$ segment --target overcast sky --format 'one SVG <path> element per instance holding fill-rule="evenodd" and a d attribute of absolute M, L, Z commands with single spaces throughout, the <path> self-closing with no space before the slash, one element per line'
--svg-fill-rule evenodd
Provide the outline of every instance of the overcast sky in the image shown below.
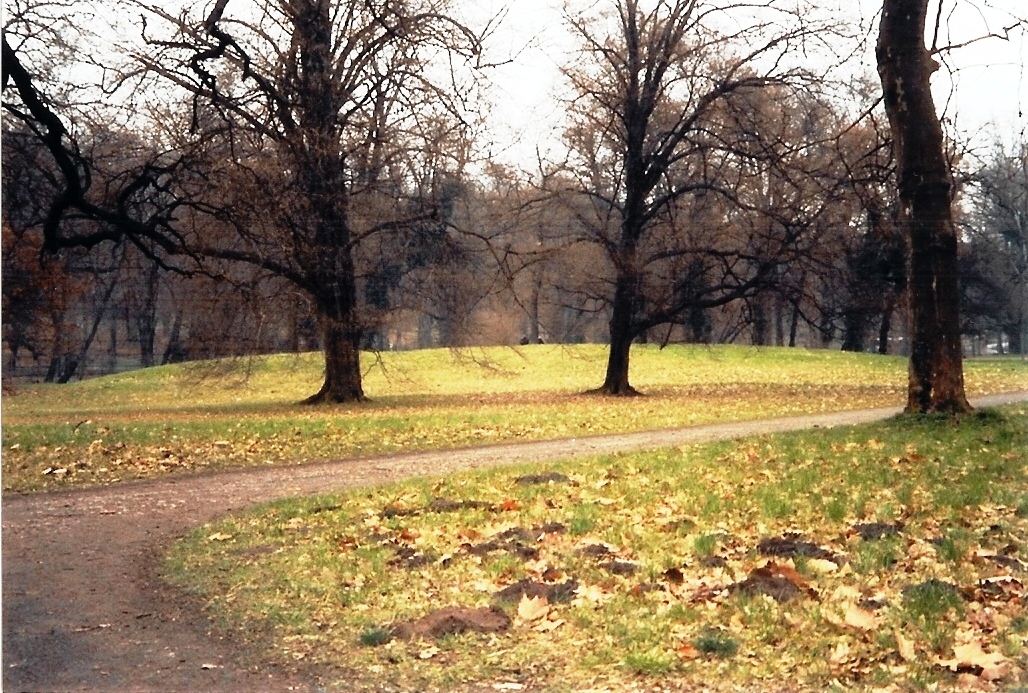
<path fill-rule="evenodd" d="M 945 54 L 946 67 L 933 80 L 937 103 L 946 118 L 964 133 L 988 132 L 977 135 L 977 143 L 987 143 L 996 133 L 1007 142 L 1023 136 L 1028 126 L 1028 79 L 1024 68 L 1028 58 L 1028 43 L 1023 32 L 1011 32 L 1008 40 L 993 38 L 974 41 L 1013 24 L 1012 16 L 1028 16 L 1028 0 L 942 0 L 943 27 L 939 45 L 973 43 Z M 558 66 L 567 62 L 567 54 L 574 46 L 564 27 L 561 10 L 562 0 L 489 0 L 475 4 L 484 12 L 508 10 L 502 29 L 494 38 L 494 52 L 517 54 L 514 63 L 496 71 L 498 118 L 507 123 L 509 131 L 501 138 L 520 137 L 512 157 L 531 157 L 537 142 L 545 143 L 560 120 L 561 108 L 557 95 L 562 83 Z M 868 74 L 875 77 L 873 49 L 881 3 L 877 0 L 848 1 L 844 3 L 869 39 L 867 49 L 857 63 Z M 570 0 L 571 7 L 583 7 L 612 2 L 608 0 Z M 929 10 L 933 19 L 938 9 L 937 0 Z M 839 0 L 825 0 L 826 5 Z"/>

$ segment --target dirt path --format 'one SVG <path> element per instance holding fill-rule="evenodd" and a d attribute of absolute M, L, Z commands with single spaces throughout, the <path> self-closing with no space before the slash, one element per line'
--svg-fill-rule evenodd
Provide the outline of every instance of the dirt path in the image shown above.
<path fill-rule="evenodd" d="M 176 478 L 41 495 L 4 497 L 2 509 L 3 691 L 235 692 L 266 691 L 316 691 L 318 685 L 295 672 L 261 669 L 247 664 L 247 656 L 210 633 L 206 619 L 161 587 L 154 573 L 155 558 L 166 545 L 189 529 L 218 516 L 262 501 L 510 463 L 570 458 L 741 437 L 747 435 L 869 422 L 894 415 L 898 409 L 872 410 L 752 422 L 711 425 L 681 429 L 416 454 L 285 468 L 259 469 Z M 976 407 L 1028 400 L 1028 392 L 975 400 Z"/>

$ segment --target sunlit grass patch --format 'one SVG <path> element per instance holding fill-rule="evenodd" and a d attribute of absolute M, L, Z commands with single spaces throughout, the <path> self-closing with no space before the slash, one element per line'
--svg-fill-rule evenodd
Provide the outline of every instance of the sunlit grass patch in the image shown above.
<path fill-rule="evenodd" d="M 33 385 L 3 397 L 3 482 L 5 490 L 40 490 L 76 484 L 101 484 L 156 475 L 231 467 L 290 464 L 515 441 L 574 437 L 902 404 L 905 396 L 905 360 L 894 357 L 796 349 L 723 346 L 637 346 L 633 352 L 633 382 L 647 397 L 609 400 L 580 394 L 597 384 L 604 367 L 605 349 L 598 345 L 535 345 L 527 347 L 387 353 L 366 356 L 365 390 L 373 401 L 357 405 L 306 407 L 297 403 L 318 387 L 321 367 L 317 355 L 284 355 L 159 367 L 65 385 Z M 969 361 L 966 378 L 971 395 L 1028 388 L 1028 362 L 1012 359 Z M 788 512 L 788 508 L 768 497 L 768 512 Z"/>
<path fill-rule="evenodd" d="M 1022 686 L 1027 619 L 1028 520 L 1019 509 L 1028 495 L 1028 408 L 1022 406 L 963 419 L 899 419 L 872 426 L 784 435 L 547 466 L 509 468 L 275 504 L 204 527 L 173 548 L 165 568 L 169 581 L 205 598 L 213 616 L 235 632 L 267 634 L 270 660 L 306 660 L 356 671 L 340 688 L 450 689 L 471 682 L 510 682 L 545 691 L 660 684 L 786 687 L 793 690 L 955 687 L 958 674 L 971 675 L 982 685 Z M 397 625 L 421 619 L 445 607 L 504 610 L 512 625 L 502 632 L 463 632 L 409 640 L 396 637 Z M 975 505 L 953 505 L 957 498 L 975 500 Z"/>

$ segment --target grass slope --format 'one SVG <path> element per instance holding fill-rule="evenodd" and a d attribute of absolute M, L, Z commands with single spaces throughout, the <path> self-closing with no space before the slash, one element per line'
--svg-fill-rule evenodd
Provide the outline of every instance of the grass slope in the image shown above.
<path fill-rule="evenodd" d="M 273 661 L 306 661 L 328 668 L 328 690 L 453 690 L 478 682 L 487 690 L 737 690 L 842 691 L 1011 690 L 1026 683 L 1028 528 L 1028 407 L 1022 405 L 954 421 L 943 418 L 904 418 L 873 426 L 782 435 L 550 466 L 510 468 L 279 503 L 205 526 L 174 547 L 165 564 L 169 580 L 203 600 L 225 628 L 260 640 Z M 401 638 L 405 627 L 444 608 L 500 608 L 512 621 L 507 631 Z"/>
<path fill-rule="evenodd" d="M 33 385 L 3 397 L 3 490 L 34 491 L 76 484 L 101 484 L 168 473 L 234 466 L 283 464 L 518 440 L 539 439 L 673 427 L 723 420 L 753 419 L 810 412 L 902 404 L 905 390 L 905 361 L 899 358 L 809 350 L 718 346 L 636 347 L 633 351 L 633 382 L 648 396 L 630 400 L 605 400 L 579 394 L 600 382 L 606 352 L 602 346 L 535 345 L 518 349 L 431 350 L 366 356 L 365 390 L 373 400 L 370 404 L 311 408 L 296 404 L 320 384 L 321 364 L 318 355 L 278 356 L 154 368 L 60 386 Z M 968 391 L 974 395 L 1028 388 L 1028 363 L 1014 359 L 991 359 L 967 362 Z"/>

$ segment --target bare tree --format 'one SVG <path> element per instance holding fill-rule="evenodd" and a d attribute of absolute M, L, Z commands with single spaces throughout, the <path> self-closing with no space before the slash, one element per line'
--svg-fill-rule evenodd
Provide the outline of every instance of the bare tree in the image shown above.
<path fill-rule="evenodd" d="M 127 237 L 151 259 L 187 272 L 208 270 L 207 258 L 248 264 L 287 280 L 310 298 L 318 318 L 327 370 L 323 387 L 309 402 L 363 400 L 358 350 L 366 322 L 360 311 L 360 248 L 382 234 L 413 234 L 440 215 L 436 191 L 419 189 L 414 179 L 435 145 L 464 139 L 470 130 L 468 100 L 474 92 L 472 79 L 463 80 L 455 64 L 476 62 L 481 39 L 448 13 L 447 0 L 342 2 L 333 0 L 266 0 L 255 5 L 218 0 L 206 15 L 168 10 L 163 3 L 127 0 L 126 5 L 142 15 L 143 43 L 119 72 L 105 64 L 106 88 L 139 107 L 137 116 L 155 132 L 155 154 L 121 177 L 120 189 L 98 196 L 93 185 L 94 170 L 62 116 L 62 106 L 48 97 L 4 32 L 4 84 L 19 97 L 5 102 L 5 108 L 28 124 L 51 152 L 62 183 L 43 226 L 47 247 L 90 246 Z M 67 220 L 83 216 L 101 224 L 86 234 L 69 231 Z M 153 106 L 155 97 L 186 104 L 184 118 Z"/>
<path fill-rule="evenodd" d="M 797 229 L 785 219 L 754 221 L 740 211 L 760 202 L 737 193 L 746 178 L 759 193 L 761 179 L 771 175 L 766 163 L 791 146 L 772 132 L 765 138 L 749 115 L 762 98 L 782 98 L 787 91 L 771 92 L 770 87 L 801 79 L 803 71 L 785 67 L 787 54 L 805 40 L 810 48 L 826 30 L 804 15 L 801 6 L 770 1 L 712 6 L 697 0 L 645 3 L 638 0 L 612 0 L 604 13 L 592 18 L 567 18 L 583 45 L 581 62 L 566 72 L 579 97 L 572 108 L 577 121 L 569 133 L 569 143 L 578 158 L 579 189 L 588 201 L 579 204 L 579 217 L 591 240 L 602 247 L 610 264 L 610 350 L 604 383 L 596 392 L 614 395 L 635 394 L 628 378 L 631 341 L 654 326 L 676 320 L 688 309 L 720 306 L 753 292 L 782 260 L 780 255 Z M 735 224 L 737 240 L 728 247 L 713 240 L 726 213 Z M 646 283 L 661 285 L 666 296 L 654 310 L 647 310 Z M 691 247 L 709 250 L 698 263 L 697 254 L 683 251 L 683 239 L 692 239 Z"/>
<path fill-rule="evenodd" d="M 1023 354 L 1028 350 L 1028 143 L 1021 141 L 1011 150 L 999 143 L 994 147 L 989 160 L 974 176 L 971 194 L 972 212 L 970 220 L 970 258 L 974 265 L 975 287 L 963 286 L 966 301 L 970 294 L 978 293 L 977 306 L 983 310 L 973 318 L 990 323 L 997 333 L 999 351 L 1008 348 L 1010 353 Z M 1008 347 L 1003 346 L 1003 333 L 1009 341 Z"/>
<path fill-rule="evenodd" d="M 942 129 L 931 90 L 931 76 L 940 67 L 924 40 L 929 0 L 884 0 L 876 52 L 886 111 L 889 117 L 898 182 L 899 222 L 906 235 L 909 252 L 909 295 L 912 326 L 909 370 L 907 411 L 960 413 L 972 410 L 964 391 L 958 281 L 958 237 L 953 219 L 953 184 Z"/>
<path fill-rule="evenodd" d="M 136 2 L 149 19 L 144 28 L 148 47 L 134 56 L 149 77 L 184 90 L 191 95 L 193 133 L 212 145 L 212 157 L 222 157 L 231 200 L 210 200 L 206 216 L 224 224 L 216 242 L 195 235 L 185 243 L 203 255 L 255 265 L 287 279 L 311 297 L 320 327 L 327 372 L 321 390 L 308 401 L 358 401 L 364 398 L 358 352 L 366 325 L 360 313 L 358 248 L 380 234 L 413 232 L 440 213 L 432 196 L 415 196 L 410 174 L 427 139 L 458 136 L 468 128 L 461 119 L 466 110 L 444 61 L 456 56 L 471 62 L 478 49 L 478 36 L 447 14 L 443 0 L 350 3 L 327 0 L 267 0 L 253 11 L 242 5 L 229 17 L 229 1 L 219 0 L 205 18 L 173 14 L 157 4 Z M 168 33 L 159 36 L 151 26 L 159 21 Z M 195 186 L 186 196 L 203 196 Z"/>

